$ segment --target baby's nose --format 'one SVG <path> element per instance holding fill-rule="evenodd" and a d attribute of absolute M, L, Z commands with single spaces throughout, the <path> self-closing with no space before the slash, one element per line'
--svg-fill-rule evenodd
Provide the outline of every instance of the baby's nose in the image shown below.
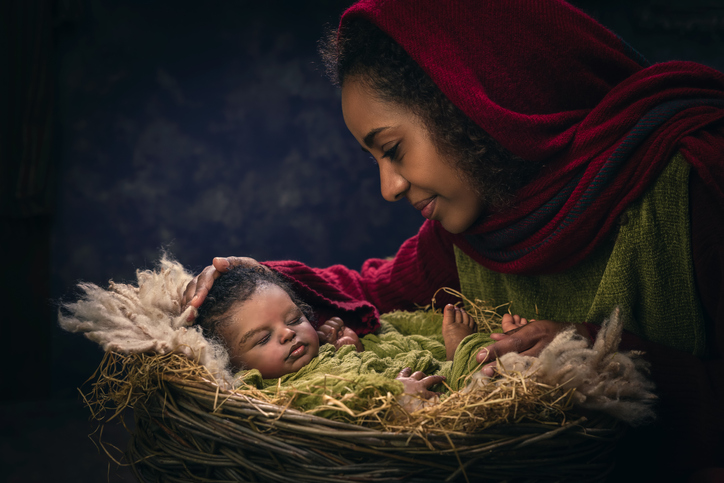
<path fill-rule="evenodd" d="M 296 335 L 296 333 L 291 328 L 287 327 L 286 327 L 282 333 L 282 342 L 286 342 L 294 339 Z"/>

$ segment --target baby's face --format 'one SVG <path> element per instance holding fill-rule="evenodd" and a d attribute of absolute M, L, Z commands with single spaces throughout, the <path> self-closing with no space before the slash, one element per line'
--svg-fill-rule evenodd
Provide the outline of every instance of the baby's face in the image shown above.
<path fill-rule="evenodd" d="M 306 365 L 319 353 L 319 339 L 315 329 L 283 289 L 275 285 L 265 285 L 258 288 L 250 298 L 242 304 L 238 304 L 231 309 L 231 322 L 223 328 L 221 332 L 230 351 L 232 363 L 236 366 L 259 370 L 264 378 L 274 378 L 297 371 Z"/>

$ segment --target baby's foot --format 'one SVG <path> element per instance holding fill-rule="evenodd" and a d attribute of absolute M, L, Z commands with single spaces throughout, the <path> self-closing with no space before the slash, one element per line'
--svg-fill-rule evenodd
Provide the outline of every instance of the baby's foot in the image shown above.
<path fill-rule="evenodd" d="M 444 308 L 442 330 L 446 351 L 447 360 L 453 360 L 455 352 L 461 341 L 467 336 L 476 332 L 477 327 L 475 321 L 468 315 L 464 309 L 449 304 Z"/>
<path fill-rule="evenodd" d="M 502 328 L 504 333 L 508 333 L 512 331 L 516 331 L 529 323 L 528 319 L 518 316 L 520 315 L 504 314 L 502 320 Z"/>

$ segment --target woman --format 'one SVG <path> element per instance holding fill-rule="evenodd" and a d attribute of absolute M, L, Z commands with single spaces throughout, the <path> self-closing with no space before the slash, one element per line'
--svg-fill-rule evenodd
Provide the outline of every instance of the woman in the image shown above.
<path fill-rule="evenodd" d="M 489 374 L 496 356 L 512 351 L 535 355 L 571 321 L 588 337 L 616 304 L 623 307 L 629 318 L 623 348 L 646 350 L 661 397 L 659 428 L 667 427 L 665 443 L 648 441 L 656 454 L 672 453 L 666 468 L 689 473 L 699 468 L 723 466 L 722 400 L 724 328 L 724 74 L 688 61 L 651 65 L 615 35 L 572 6 L 555 0 L 502 2 L 420 0 L 371 0 L 358 2 L 343 14 L 338 32 L 322 48 L 342 91 L 342 108 L 347 128 L 379 164 L 382 193 L 389 202 L 406 198 L 427 218 L 418 235 L 404 243 L 393 260 L 368 260 L 358 273 L 340 265 L 317 270 L 292 261 L 264 263 L 293 280 L 300 294 L 315 305 L 329 308 L 322 318 L 347 312 L 344 318 L 360 335 L 375 329 L 378 313 L 428 304 L 436 290 L 446 285 L 494 303 L 513 301 L 516 313 L 540 320 L 498 341 L 477 356 Z M 187 299 L 198 308 L 215 278 L 230 265 L 256 263 L 248 258 L 217 259 L 187 289 Z M 437 306 L 450 300 L 438 295 Z"/>

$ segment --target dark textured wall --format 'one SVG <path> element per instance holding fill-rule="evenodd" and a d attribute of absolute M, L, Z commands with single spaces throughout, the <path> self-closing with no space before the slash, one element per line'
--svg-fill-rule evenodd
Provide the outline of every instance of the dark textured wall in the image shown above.
<path fill-rule="evenodd" d="M 151 267 L 163 248 L 196 272 L 218 255 L 244 255 L 261 259 L 296 259 L 320 267 L 339 262 L 357 268 L 367 257 L 392 255 L 403 240 L 415 233 L 422 219 L 408 204 L 388 204 L 380 197 L 377 169 L 347 131 L 341 116 L 338 91 L 326 78 L 315 48 L 326 23 L 336 23 L 347 2 L 299 2 L 304 8 L 271 9 L 244 2 L 153 2 L 145 6 L 91 1 L 62 38 L 60 47 L 59 102 L 61 177 L 54 239 L 53 288 L 56 295 L 67 296 L 78 279 L 103 284 L 109 279 L 132 280 L 135 269 Z M 82 358 L 94 363 L 99 354 L 88 342 L 58 332 L 54 346 L 54 389 L 58 394 L 74 390 L 68 375 Z"/>

